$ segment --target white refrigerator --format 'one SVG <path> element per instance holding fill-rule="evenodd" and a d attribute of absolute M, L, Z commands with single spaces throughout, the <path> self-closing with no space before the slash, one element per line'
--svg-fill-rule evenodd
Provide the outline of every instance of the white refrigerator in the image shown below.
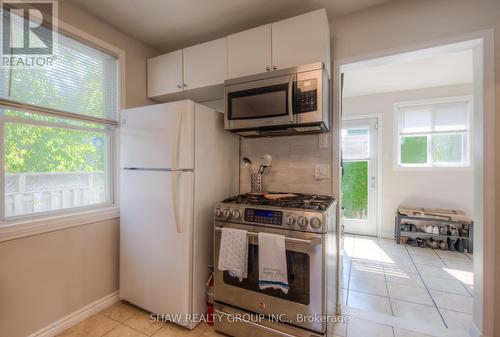
<path fill-rule="evenodd" d="M 238 163 L 239 141 L 237 136 L 223 130 L 223 114 L 188 100 L 123 110 L 121 114 L 120 145 L 121 166 L 120 185 L 120 297 L 125 300 L 155 314 L 170 315 L 174 320 L 181 319 L 176 323 L 192 329 L 197 325 L 189 317 L 206 313 L 206 290 L 205 285 L 208 275 L 208 267 L 212 265 L 213 208 L 221 199 L 238 193 Z"/>

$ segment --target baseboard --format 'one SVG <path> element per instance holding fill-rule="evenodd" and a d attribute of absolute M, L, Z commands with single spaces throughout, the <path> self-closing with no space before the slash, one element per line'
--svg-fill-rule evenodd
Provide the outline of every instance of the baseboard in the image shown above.
<path fill-rule="evenodd" d="M 78 310 L 47 326 L 28 336 L 29 337 L 52 337 L 79 323 L 80 322 L 93 315 L 112 305 L 119 301 L 119 293 L 120 292 L 116 291 Z"/>
<path fill-rule="evenodd" d="M 383 231 L 381 234 L 380 232 L 379 238 L 390 239 L 395 239 L 395 234 L 392 232 L 384 233 Z"/>
<path fill-rule="evenodd" d="M 482 335 L 481 331 L 480 330 L 474 322 L 473 321 L 470 327 L 470 336 L 473 337 L 481 337 Z"/>

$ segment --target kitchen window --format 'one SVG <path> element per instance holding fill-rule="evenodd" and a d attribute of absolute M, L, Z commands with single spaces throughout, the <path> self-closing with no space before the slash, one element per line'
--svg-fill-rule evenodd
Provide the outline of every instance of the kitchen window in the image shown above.
<path fill-rule="evenodd" d="M 55 65 L 32 68 L 0 68 L 0 133 L 0 150 L 3 155 L 3 164 L 1 169 L 4 191 L 0 204 L 5 220 L 20 216 L 67 210 L 72 210 L 113 204 L 113 180 L 114 136 L 119 107 L 118 58 L 59 32 L 54 48 Z"/>
<path fill-rule="evenodd" d="M 448 168 L 457 167 L 470 167 L 470 114 L 471 104 L 470 99 L 449 99 L 426 104 L 397 105 L 396 114 L 398 119 L 397 148 L 398 167 L 444 167 Z"/>

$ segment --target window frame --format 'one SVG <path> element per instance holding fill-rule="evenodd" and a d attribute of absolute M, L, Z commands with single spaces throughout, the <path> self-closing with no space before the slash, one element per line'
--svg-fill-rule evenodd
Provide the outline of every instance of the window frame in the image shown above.
<path fill-rule="evenodd" d="M 56 24 L 58 32 L 98 50 L 112 55 L 117 58 L 117 69 L 118 85 L 117 100 L 118 105 L 117 118 L 117 125 L 101 131 L 107 134 L 109 138 L 108 151 L 108 163 L 109 191 L 110 197 L 107 202 L 98 204 L 27 214 L 9 217 L 5 217 L 5 179 L 0 179 L 0 189 L 4 192 L 0 193 L 0 242 L 28 236 L 87 224 L 100 221 L 115 219 L 119 218 L 119 164 L 119 128 L 120 112 L 125 106 L 125 51 L 97 37 L 71 25 L 59 19 Z M 0 176 L 5 178 L 4 158 L 4 144 L 2 140 L 0 152 Z M 48 126 L 51 122 L 44 122 L 20 118 L 24 124 Z M 0 123 L 0 137 L 4 139 L 4 125 L 6 121 L 4 116 Z M 78 120 L 85 120 L 84 115 L 83 118 L 68 116 L 66 118 Z M 65 124 L 64 128 L 73 129 Z M 30 113 L 28 105 L 26 111 Z M 52 123 L 57 127 L 58 123 Z"/>
<path fill-rule="evenodd" d="M 394 148 L 393 152 L 394 156 L 394 169 L 397 171 L 410 171 L 414 170 L 418 171 L 423 170 L 438 171 L 442 170 L 451 171 L 473 170 L 473 157 L 471 151 L 473 148 L 473 136 L 472 132 L 473 128 L 473 101 L 471 95 L 462 95 L 460 96 L 453 96 L 443 97 L 421 100 L 398 102 L 394 104 L 393 111 L 393 123 L 394 137 L 393 135 Z M 416 132 L 406 133 L 401 133 L 402 121 L 401 108 L 451 103 L 466 102 L 467 104 L 466 128 L 461 130 L 435 131 Z M 430 140 L 433 135 L 458 134 L 465 133 L 466 145 L 465 143 L 466 150 L 464 154 L 466 157 L 464 165 L 452 165 L 452 163 L 445 163 L 437 164 L 432 162 L 432 143 Z M 427 136 L 427 163 L 417 164 L 405 164 L 401 163 L 401 149 L 400 136 Z M 432 127 L 435 122 L 432 120 Z"/>

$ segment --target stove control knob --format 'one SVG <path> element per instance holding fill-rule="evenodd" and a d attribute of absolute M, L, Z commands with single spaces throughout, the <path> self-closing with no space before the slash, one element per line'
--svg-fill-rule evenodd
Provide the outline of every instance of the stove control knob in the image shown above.
<path fill-rule="evenodd" d="M 315 217 L 312 217 L 310 221 L 310 225 L 315 229 L 319 228 L 321 225 L 321 220 L 319 218 Z"/>
<path fill-rule="evenodd" d="M 222 210 L 220 208 L 216 208 L 215 211 L 215 216 L 217 217 L 221 217 L 222 215 Z"/>
<path fill-rule="evenodd" d="M 236 219 L 240 219 L 241 217 L 241 212 L 238 210 L 236 210 L 232 213 L 234 214 L 234 218 Z"/>
<path fill-rule="evenodd" d="M 223 213 L 225 219 L 227 219 L 231 218 L 232 214 L 231 210 L 227 209 L 225 209 L 224 211 L 224 215 Z"/>
<path fill-rule="evenodd" d="M 286 221 L 288 226 L 292 226 L 295 222 L 295 217 L 292 215 L 288 215 Z"/>
<path fill-rule="evenodd" d="M 301 216 L 298 219 L 298 223 L 299 227 L 303 229 L 307 227 L 308 223 L 308 221 L 305 217 Z"/>

